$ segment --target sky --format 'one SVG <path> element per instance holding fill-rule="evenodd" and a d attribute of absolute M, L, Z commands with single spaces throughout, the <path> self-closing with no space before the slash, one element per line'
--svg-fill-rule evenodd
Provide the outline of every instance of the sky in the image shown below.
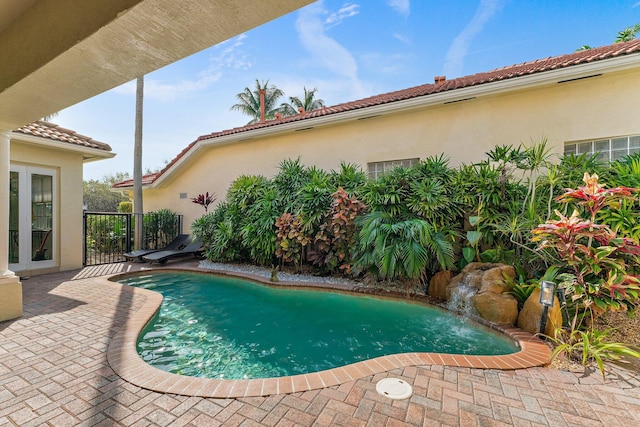
<path fill-rule="evenodd" d="M 248 87 L 254 89 L 256 79 L 269 82 L 285 92 L 284 103 L 291 96 L 303 97 L 304 87 L 317 89 L 316 95 L 328 106 L 433 82 L 434 76 L 459 77 L 519 63 L 573 52 L 584 44 L 594 47 L 612 44 L 619 31 L 640 22 L 640 0 L 465 0 L 451 1 L 429 0 L 321 0 L 144 76 L 143 170 L 158 170 L 199 136 L 245 125 L 251 118 L 229 108 L 237 102 L 236 95 Z M 84 179 L 102 180 L 106 176 L 121 172 L 132 174 L 135 114 L 135 80 L 63 110 L 50 121 L 110 145 L 116 158 L 84 164 Z"/>

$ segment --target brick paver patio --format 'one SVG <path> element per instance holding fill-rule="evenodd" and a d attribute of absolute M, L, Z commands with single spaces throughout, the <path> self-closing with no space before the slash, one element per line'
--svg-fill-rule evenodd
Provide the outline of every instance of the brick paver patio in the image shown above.
<path fill-rule="evenodd" d="M 92 269 L 34 277 L 23 281 L 25 314 L 21 319 L 0 323 L 0 426 L 214 426 L 255 425 L 278 426 L 310 425 L 363 426 L 535 426 L 640 426 L 640 380 L 638 373 L 615 367 L 604 382 L 598 373 L 578 374 L 542 368 L 503 371 L 426 365 L 400 368 L 331 387 L 297 393 L 230 399 L 190 397 L 149 391 L 124 381 L 112 369 L 107 360 L 107 348 L 126 320 L 144 305 L 145 295 L 98 287 L 91 276 L 116 273 L 141 266 L 134 264 L 120 264 Z M 407 400 L 391 400 L 376 394 L 376 382 L 387 377 L 401 378 L 413 386 L 414 395 Z"/>

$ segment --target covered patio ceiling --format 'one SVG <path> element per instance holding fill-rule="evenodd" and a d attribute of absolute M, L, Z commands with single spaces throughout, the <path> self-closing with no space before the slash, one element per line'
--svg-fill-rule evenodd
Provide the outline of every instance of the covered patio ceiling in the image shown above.
<path fill-rule="evenodd" d="M 176 61 L 292 11 L 312 2 L 312 0 L 94 0 L 88 5 L 86 0 L 2 0 L 0 7 L 0 129 L 11 130 L 79 102 Z"/>

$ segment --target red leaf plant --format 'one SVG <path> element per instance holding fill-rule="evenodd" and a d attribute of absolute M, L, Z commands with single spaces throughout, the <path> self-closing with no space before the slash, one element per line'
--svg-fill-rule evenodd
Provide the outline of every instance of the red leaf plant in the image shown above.
<path fill-rule="evenodd" d="M 633 200 L 637 198 L 638 189 L 624 187 L 606 188 L 598 182 L 598 176 L 585 173 L 583 180 L 586 185 L 574 190 L 570 190 L 555 199 L 559 202 L 574 204 L 576 208 L 569 218 L 556 210 L 555 214 L 559 219 L 549 220 L 532 231 L 533 236 L 532 241 L 539 242 L 538 249 L 552 254 L 556 260 L 555 264 L 563 273 L 558 276 L 573 301 L 579 304 L 579 309 L 588 310 L 598 316 L 608 310 L 633 310 L 638 306 L 640 290 L 640 260 L 640 246 L 634 239 L 617 237 L 615 232 L 605 225 L 596 223 L 595 219 L 598 212 L 605 208 L 614 209 L 622 199 Z M 589 219 L 580 218 L 580 208 L 590 215 Z"/>
<path fill-rule="evenodd" d="M 210 195 L 207 191 L 206 194 L 200 194 L 196 197 L 195 198 L 191 198 L 191 201 L 196 204 L 203 206 L 205 210 L 205 214 L 206 214 L 208 210 L 208 206 L 213 203 L 216 199 L 214 192 Z"/>

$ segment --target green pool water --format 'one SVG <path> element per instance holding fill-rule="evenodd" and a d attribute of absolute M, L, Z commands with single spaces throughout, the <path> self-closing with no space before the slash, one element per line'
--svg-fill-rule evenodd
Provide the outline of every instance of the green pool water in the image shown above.
<path fill-rule="evenodd" d="M 332 292 L 270 287 L 239 279 L 194 273 L 156 273 L 126 278 L 122 283 L 160 292 L 164 297 L 160 310 L 139 336 L 137 350 L 146 362 L 162 370 L 183 375 L 211 378 L 242 379 L 275 377 L 320 371 L 384 355 L 411 352 L 430 352 L 485 355 L 509 354 L 519 350 L 510 339 L 483 326 L 436 307 L 400 301 Z"/>

